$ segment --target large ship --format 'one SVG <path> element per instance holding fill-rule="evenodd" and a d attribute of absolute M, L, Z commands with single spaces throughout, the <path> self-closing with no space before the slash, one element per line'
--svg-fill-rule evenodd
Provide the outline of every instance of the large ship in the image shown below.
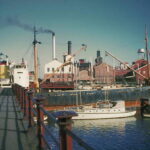
<path fill-rule="evenodd" d="M 4 86 L 2 87 L 7 86 L 11 85 L 10 84 L 10 73 L 9 68 L 10 70 L 9 65 L 8 56 L 2 53 L 0 53 L 0 86 Z"/>
<path fill-rule="evenodd" d="M 26 88 L 29 87 L 29 72 L 27 66 L 28 65 L 24 62 L 23 58 L 21 63 L 14 63 L 11 67 L 10 71 L 11 75 L 11 81 L 14 85 L 15 84 L 21 85 L 21 86 Z"/>

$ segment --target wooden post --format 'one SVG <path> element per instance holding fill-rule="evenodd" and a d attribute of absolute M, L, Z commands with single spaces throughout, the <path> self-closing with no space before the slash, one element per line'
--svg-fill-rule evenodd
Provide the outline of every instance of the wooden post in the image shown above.
<path fill-rule="evenodd" d="M 58 117 L 59 128 L 60 144 L 60 150 L 70 150 L 74 149 L 71 147 L 73 147 L 72 142 L 72 137 L 68 136 L 65 129 L 71 130 L 72 128 L 72 118 L 73 116 L 77 116 L 77 114 L 75 112 L 71 111 L 61 111 L 54 113 L 54 115 L 57 119 Z"/>
<path fill-rule="evenodd" d="M 26 116 L 27 112 L 27 89 L 24 89 L 24 93 L 23 91 L 24 95 L 24 118 Z"/>
<path fill-rule="evenodd" d="M 28 128 L 32 127 L 32 116 L 33 118 L 32 107 L 33 107 L 32 102 L 33 92 L 32 91 L 28 91 L 27 93 L 28 105 L 28 109 L 27 107 L 28 111 L 28 122 L 29 120 Z"/>
<path fill-rule="evenodd" d="M 44 115 L 40 108 L 41 107 L 43 107 L 43 102 L 45 98 L 43 96 L 40 96 L 36 97 L 37 112 L 37 130 L 38 142 L 38 146 L 39 150 L 43 149 L 44 147 L 44 143 L 43 139 L 44 133 L 44 129 L 41 122 L 44 122 Z"/>
<path fill-rule="evenodd" d="M 22 92 L 20 84 L 19 87 L 19 100 L 21 107 L 22 110 Z"/>
<path fill-rule="evenodd" d="M 21 107 L 23 113 L 24 110 L 24 87 L 20 87 L 21 89 Z"/>

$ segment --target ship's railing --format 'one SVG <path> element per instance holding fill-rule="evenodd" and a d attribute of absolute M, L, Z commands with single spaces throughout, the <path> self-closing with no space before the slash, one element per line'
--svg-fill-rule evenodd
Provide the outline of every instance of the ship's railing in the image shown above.
<path fill-rule="evenodd" d="M 30 128 L 34 126 L 36 126 L 37 135 L 38 139 L 38 148 L 39 150 L 48 149 L 50 150 L 56 148 L 54 149 L 67 150 L 73 150 L 73 140 L 81 147 L 87 150 L 95 150 L 74 133 L 72 131 L 72 117 L 78 115 L 73 111 L 56 111 L 51 113 L 44 109 L 43 103 L 45 99 L 42 95 L 36 96 L 35 97 L 34 92 L 20 86 L 21 85 L 13 84 L 12 87 L 14 93 L 21 107 L 21 109 L 24 115 L 24 119 L 28 119 L 28 128 Z M 57 125 L 58 129 L 58 136 L 57 138 L 53 133 L 57 131 L 51 131 L 49 127 L 50 125 L 51 124 L 54 128 L 54 124 Z M 44 121 L 45 116 L 46 116 L 48 121 L 51 122 L 49 125 L 45 124 Z M 50 136 L 52 140 L 52 141 L 49 141 L 46 135 Z M 55 147 L 51 145 L 54 145 L 49 143 L 53 141 L 55 143 Z"/>

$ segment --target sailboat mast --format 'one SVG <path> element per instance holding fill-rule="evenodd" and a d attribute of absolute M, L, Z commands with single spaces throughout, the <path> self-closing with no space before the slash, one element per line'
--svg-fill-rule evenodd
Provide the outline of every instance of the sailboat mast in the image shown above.
<path fill-rule="evenodd" d="M 147 65 L 147 75 L 148 81 L 150 76 L 149 71 L 149 56 L 148 43 L 148 34 L 146 24 L 145 26 L 145 45 L 146 43 L 145 47 L 146 45 L 145 49 L 146 47 L 146 51 Z"/>

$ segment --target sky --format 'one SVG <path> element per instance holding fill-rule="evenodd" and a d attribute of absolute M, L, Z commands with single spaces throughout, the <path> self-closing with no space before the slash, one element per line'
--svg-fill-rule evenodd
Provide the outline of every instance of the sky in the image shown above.
<path fill-rule="evenodd" d="M 83 58 L 94 63 L 94 58 L 95 60 L 97 50 L 106 50 L 114 55 L 123 61 L 126 61 L 130 63 L 138 58 L 137 50 L 140 48 L 145 48 L 145 23 L 147 26 L 148 36 L 150 32 L 150 11 L 149 13 L 150 4 L 150 0 L 0 0 L 0 51 L 8 55 L 11 61 L 18 61 L 24 58 L 28 63 L 31 70 L 33 66 L 33 48 L 32 44 L 33 40 L 33 31 L 15 25 L 15 22 L 19 22 L 23 25 L 27 25 L 32 28 L 34 25 L 38 28 L 42 27 L 42 28 L 54 31 L 56 35 L 56 57 L 62 61 L 62 56 L 67 50 L 67 41 L 72 41 L 72 53 L 76 52 L 80 48 L 83 43 L 87 45 L 87 51 L 79 54 L 75 59 Z M 40 67 L 40 75 L 42 76 L 44 65 L 52 60 L 52 39 L 50 33 L 41 33 L 37 35 L 37 40 L 42 42 L 42 44 L 38 46 L 38 51 Z M 8 18 L 11 18 L 12 22 L 8 22 Z"/>

